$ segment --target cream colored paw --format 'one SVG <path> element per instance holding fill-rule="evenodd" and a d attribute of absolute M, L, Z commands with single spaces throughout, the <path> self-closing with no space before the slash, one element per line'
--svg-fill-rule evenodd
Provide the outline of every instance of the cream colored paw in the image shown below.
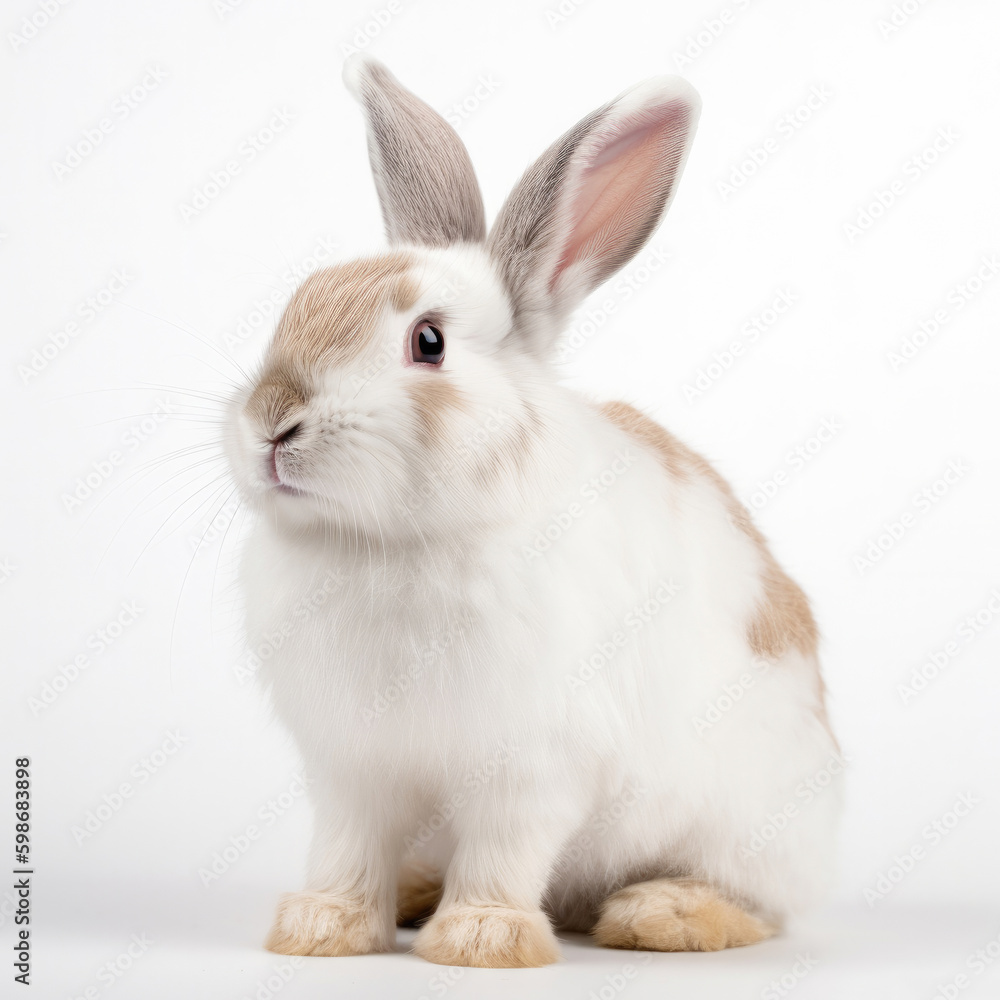
<path fill-rule="evenodd" d="M 726 900 L 707 884 L 687 879 L 658 879 L 629 886 L 607 898 L 593 933 L 598 943 L 607 947 L 664 951 L 713 951 L 756 943 L 772 936 L 778 930 Z"/>
<path fill-rule="evenodd" d="M 265 943 L 267 950 L 285 955 L 340 956 L 358 955 L 389 950 L 391 945 L 383 928 L 371 910 L 328 893 L 313 891 L 303 891 L 283 895 L 280 899 L 274 924 Z"/>
<path fill-rule="evenodd" d="M 428 961 L 443 965 L 494 968 L 538 967 L 554 963 L 559 957 L 559 949 L 549 921 L 541 911 L 527 912 L 500 906 L 458 906 L 437 913 L 419 933 L 414 944 L 414 952 Z"/>
<path fill-rule="evenodd" d="M 402 926 L 409 926 L 433 913 L 440 900 L 442 891 L 442 879 L 438 872 L 424 865 L 408 864 L 401 869 L 398 882 L 397 901 L 397 925 Z"/>

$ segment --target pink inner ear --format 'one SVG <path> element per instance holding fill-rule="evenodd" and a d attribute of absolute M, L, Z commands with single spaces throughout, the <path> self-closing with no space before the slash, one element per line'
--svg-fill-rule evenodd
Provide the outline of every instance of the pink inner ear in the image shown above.
<path fill-rule="evenodd" d="M 597 149 L 581 172 L 568 219 L 569 235 L 550 283 L 550 292 L 568 268 L 581 261 L 594 260 L 599 281 L 628 257 L 637 240 L 643 240 L 658 220 L 662 202 L 673 182 L 689 119 L 685 106 L 677 102 L 634 114 L 612 132 L 597 140 Z"/>

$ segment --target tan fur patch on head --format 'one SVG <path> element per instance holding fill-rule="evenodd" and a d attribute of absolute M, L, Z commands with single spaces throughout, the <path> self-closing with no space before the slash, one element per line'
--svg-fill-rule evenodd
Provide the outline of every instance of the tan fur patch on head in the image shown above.
<path fill-rule="evenodd" d="M 292 414 L 305 404 L 306 390 L 303 377 L 289 366 L 279 365 L 267 365 L 245 405 L 245 411 L 269 437 L 277 432 Z"/>
<path fill-rule="evenodd" d="M 656 452 L 668 474 L 684 481 L 702 477 L 713 484 L 724 500 L 732 523 L 754 543 L 762 559 L 763 594 L 747 628 L 747 638 L 755 655 L 777 658 L 792 646 L 807 655 L 815 653 L 818 636 L 816 625 L 804 593 L 782 570 L 771 553 L 764 538 L 723 477 L 702 457 L 682 443 L 649 417 L 625 403 L 613 402 L 600 405 L 601 412 L 618 426 Z"/>
<path fill-rule="evenodd" d="M 429 447 L 444 441 L 447 435 L 449 412 L 460 410 L 464 407 L 464 396 L 441 372 L 431 371 L 424 378 L 414 381 L 406 390 L 411 400 L 418 423 L 422 442 Z"/>
<path fill-rule="evenodd" d="M 308 398 L 312 372 L 346 364 L 358 356 L 373 337 L 381 310 L 387 307 L 402 313 L 412 308 L 418 296 L 418 287 L 408 272 L 413 262 L 413 256 L 402 251 L 374 257 L 364 258 L 321 270 L 309 276 L 296 291 L 283 314 L 264 362 L 263 369 L 246 404 L 246 412 L 269 436 L 275 433 Z"/>
<path fill-rule="evenodd" d="M 373 335 L 380 310 L 387 305 L 399 313 L 412 308 L 418 295 L 417 283 L 407 274 L 414 258 L 406 252 L 395 252 L 378 256 L 360 259 L 320 270 L 307 278 L 294 294 L 283 315 L 276 332 L 269 357 L 295 365 L 343 365 L 358 356 Z"/>
<path fill-rule="evenodd" d="M 488 493 L 494 493 L 509 487 L 512 481 L 524 475 L 537 438 L 537 432 L 532 431 L 538 416 L 530 409 L 527 422 L 517 422 L 488 449 L 482 449 L 482 454 L 472 470 L 472 474 L 479 488 Z"/>

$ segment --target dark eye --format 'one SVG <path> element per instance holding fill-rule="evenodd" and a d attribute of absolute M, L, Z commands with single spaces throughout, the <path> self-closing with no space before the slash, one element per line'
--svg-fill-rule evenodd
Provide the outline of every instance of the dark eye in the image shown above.
<path fill-rule="evenodd" d="M 430 364 L 440 364 L 444 357 L 444 336 L 440 329 L 427 320 L 423 320 L 414 327 L 411 337 L 411 355 L 414 362 Z"/>

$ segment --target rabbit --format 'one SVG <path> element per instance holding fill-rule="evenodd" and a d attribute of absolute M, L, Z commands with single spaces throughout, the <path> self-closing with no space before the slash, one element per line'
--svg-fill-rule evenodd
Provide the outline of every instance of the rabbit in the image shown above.
<path fill-rule="evenodd" d="M 453 127 L 366 54 L 348 60 L 343 78 L 366 115 L 369 153 L 389 250 L 312 272 L 290 298 L 252 380 L 232 393 L 224 437 L 233 477 L 258 516 L 240 558 L 248 634 L 271 645 L 258 674 L 303 758 L 315 820 L 304 890 L 283 895 L 265 947 L 280 954 L 341 956 L 392 951 L 398 924 L 417 925 L 414 953 L 435 964 L 501 968 L 544 966 L 560 958 L 555 929 L 590 932 L 599 945 L 624 949 L 711 951 L 765 940 L 825 892 L 830 882 L 845 763 L 828 722 L 814 619 L 802 590 L 782 571 L 731 489 L 707 462 L 630 404 L 599 404 L 561 385 L 552 360 L 571 311 L 643 248 L 674 196 L 700 113 L 700 98 L 686 81 L 668 77 L 642 82 L 586 117 L 553 144 L 521 177 L 487 233 L 482 197 L 468 154 Z"/>

